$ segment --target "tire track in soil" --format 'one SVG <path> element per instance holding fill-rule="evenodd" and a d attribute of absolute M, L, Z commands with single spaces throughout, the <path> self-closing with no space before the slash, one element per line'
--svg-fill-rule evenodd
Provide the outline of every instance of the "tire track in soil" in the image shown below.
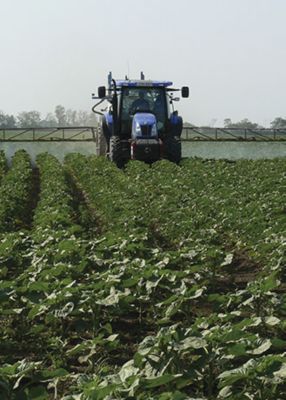
<path fill-rule="evenodd" d="M 71 193 L 73 200 L 73 208 L 75 212 L 76 221 L 84 230 L 86 234 L 86 238 L 94 238 L 102 233 L 102 224 L 99 219 L 97 215 L 96 210 L 91 204 L 89 200 L 88 196 L 86 192 L 82 190 L 81 186 L 70 170 L 66 169 L 65 172 L 65 177 Z"/>
<path fill-rule="evenodd" d="M 143 318 L 142 321 L 142 312 L 138 310 L 133 311 L 119 316 L 111 321 L 110 322 L 113 334 L 118 334 L 118 338 L 120 342 L 120 346 L 113 353 L 109 354 L 111 364 L 122 365 L 133 357 L 137 350 L 139 343 L 148 335 L 157 334 L 154 330 L 154 324 Z M 68 167 L 66 170 L 66 178 L 70 188 L 74 201 L 74 208 L 78 216 L 78 223 L 85 228 L 87 239 L 97 238 L 102 236 L 106 232 L 104 224 L 98 216 L 97 211 L 95 207 L 90 200 L 87 192 L 83 190 L 80 183 Z M 148 313 L 146 309 L 146 319 Z M 110 259 L 110 253 L 108 257 Z"/>
<path fill-rule="evenodd" d="M 33 229 L 33 221 L 34 213 L 37 207 L 37 205 L 39 201 L 40 195 L 40 177 L 39 170 L 37 167 L 33 167 L 32 174 L 32 187 L 30 201 L 28 211 L 28 217 L 27 219 L 29 231 Z"/>

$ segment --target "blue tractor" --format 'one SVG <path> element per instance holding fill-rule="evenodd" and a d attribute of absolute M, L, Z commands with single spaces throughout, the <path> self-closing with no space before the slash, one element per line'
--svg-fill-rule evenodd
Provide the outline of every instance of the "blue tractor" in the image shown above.
<path fill-rule="evenodd" d="M 93 95 L 93 99 L 101 100 L 93 108 L 94 112 L 101 115 L 101 132 L 106 143 L 106 155 L 121 168 L 130 159 L 140 160 L 149 163 L 165 158 L 177 164 L 181 159 L 181 143 L 180 138 L 183 125 L 182 119 L 174 109 L 173 103 L 179 100 L 173 93 L 180 90 L 183 97 L 189 97 L 189 88 L 176 89 L 172 88 L 172 82 L 166 81 L 145 80 L 143 72 L 140 80 L 131 80 L 127 78 L 123 80 L 114 80 L 111 73 L 108 76 L 108 88 L 102 86 L 98 88 L 98 96 Z M 96 107 L 106 100 L 110 103 L 103 113 L 98 111 Z"/>

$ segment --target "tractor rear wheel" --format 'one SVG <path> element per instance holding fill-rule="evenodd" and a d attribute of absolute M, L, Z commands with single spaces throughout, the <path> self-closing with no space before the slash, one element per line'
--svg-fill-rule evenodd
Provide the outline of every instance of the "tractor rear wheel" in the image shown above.
<path fill-rule="evenodd" d="M 122 168 L 124 165 L 124 161 L 122 155 L 122 148 L 120 140 L 121 139 L 117 136 L 112 136 L 110 139 L 110 143 L 109 154 L 110 160 L 116 164 L 119 168 Z"/>
<path fill-rule="evenodd" d="M 175 136 L 176 137 L 170 137 L 165 139 L 164 146 L 165 152 L 164 150 L 165 156 L 165 158 L 172 162 L 177 163 L 177 164 L 181 161 L 182 153 L 181 145 L 181 141 L 179 137 Z"/>

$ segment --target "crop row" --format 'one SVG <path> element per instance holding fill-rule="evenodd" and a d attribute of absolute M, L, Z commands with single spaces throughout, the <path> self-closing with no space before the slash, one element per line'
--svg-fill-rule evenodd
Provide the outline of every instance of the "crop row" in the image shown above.
<path fill-rule="evenodd" d="M 69 273 L 69 268 L 73 268 L 72 262 L 77 260 L 81 257 L 80 244 L 77 240 L 76 234 L 81 231 L 81 227 L 75 223 L 76 218 L 73 207 L 73 199 L 67 185 L 65 174 L 61 165 L 56 158 L 48 154 L 41 154 L 37 159 L 40 176 L 40 197 L 33 218 L 33 228 L 30 234 L 32 241 L 29 251 L 31 258 L 24 271 L 14 280 L 15 294 L 18 308 L 21 312 L 18 317 L 22 320 L 30 321 L 29 326 L 20 323 L 18 328 L 22 329 L 22 336 L 26 343 L 32 343 L 39 346 L 39 351 L 45 348 L 49 351 L 49 346 L 46 340 L 52 340 L 54 336 L 48 329 L 49 325 L 45 318 L 49 313 L 45 302 L 54 291 L 64 287 L 70 283 L 69 278 L 64 279 Z M 50 318 L 54 324 L 55 334 L 57 318 L 53 319 L 52 310 L 51 311 Z M 41 341 L 35 340 L 40 332 L 42 332 Z M 23 325 L 28 327 L 27 332 L 23 331 Z M 51 307 L 54 302 L 51 299 Z M 36 319 L 38 315 L 42 316 Z"/>
<path fill-rule="evenodd" d="M 114 164 L 110 163 L 104 158 L 92 157 L 88 158 L 78 154 L 71 154 L 66 157 L 66 165 L 77 184 L 87 197 L 87 200 L 90 206 L 94 211 L 101 226 L 103 231 L 112 235 L 117 238 L 122 235 L 129 235 L 135 228 L 138 233 L 138 226 L 140 226 L 135 209 L 138 205 L 138 201 L 144 201 L 139 198 L 136 186 L 126 176 L 123 171 L 118 169 Z M 141 221 L 144 227 L 145 222 Z"/>
<path fill-rule="evenodd" d="M 29 157 L 27 153 L 23 151 L 18 151 L 14 156 L 12 162 L 12 167 L 3 178 L 0 190 L 0 228 L 1 232 L 5 232 L 14 230 L 18 227 L 22 227 L 26 225 L 28 220 L 29 200 L 30 202 L 32 179 L 32 170 Z"/>
<path fill-rule="evenodd" d="M 5 174 L 7 168 L 6 159 L 5 153 L 1 150 L 0 153 L 0 183 L 2 179 Z"/>
<path fill-rule="evenodd" d="M 13 157 L 11 167 L 6 174 L 6 159 L 3 153 L 1 153 L 0 160 L 0 178 L 1 182 L 0 189 L 0 277 L 13 277 L 13 274 L 18 273 L 24 262 L 22 255 L 26 251 L 29 246 L 29 236 L 25 233 L 25 229 L 29 227 L 31 220 L 32 175 L 32 170 L 29 157 L 27 153 L 23 151 L 17 151 Z"/>

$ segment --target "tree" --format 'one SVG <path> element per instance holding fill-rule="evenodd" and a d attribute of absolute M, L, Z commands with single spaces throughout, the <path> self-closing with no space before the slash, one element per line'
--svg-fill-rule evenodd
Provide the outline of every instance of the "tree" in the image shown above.
<path fill-rule="evenodd" d="M 41 116 L 40 112 L 36 111 L 32 111 L 26 112 L 25 111 L 18 114 L 17 119 L 17 126 L 21 127 L 22 128 L 27 128 L 40 127 L 41 125 Z"/>
<path fill-rule="evenodd" d="M 98 124 L 98 122 L 96 114 L 94 112 L 90 112 L 89 115 L 89 117 L 87 123 L 88 121 L 88 126 L 97 126 Z"/>
<path fill-rule="evenodd" d="M 247 118 L 243 119 L 240 121 L 233 123 L 231 119 L 229 118 L 228 118 L 224 120 L 224 127 L 227 128 L 232 128 L 251 129 L 258 129 L 262 127 L 259 124 L 251 122 Z"/>
<path fill-rule="evenodd" d="M 270 124 L 271 128 L 274 129 L 286 129 L 286 119 L 279 117 L 275 118 Z"/>
<path fill-rule="evenodd" d="M 57 121 L 58 126 L 65 126 L 66 124 L 66 112 L 64 107 L 60 105 L 57 105 L 55 108 L 55 114 Z"/>
<path fill-rule="evenodd" d="M 14 116 L 6 114 L 1 111 L 0 112 L 0 128 L 4 129 L 7 128 L 15 128 L 16 126 L 16 120 Z"/>
<path fill-rule="evenodd" d="M 78 124 L 77 115 L 77 111 L 70 109 L 69 108 L 66 112 L 66 125 L 69 126 L 77 126 Z"/>
<path fill-rule="evenodd" d="M 0 110 L 0 129 L 11 128 L 36 128 L 40 127 L 47 128 L 58 127 L 91 126 L 98 126 L 97 118 L 95 113 L 81 110 L 78 111 L 70 109 L 65 110 L 63 106 L 59 105 L 55 107 L 55 113 L 49 113 L 42 120 L 40 112 L 36 111 L 24 111 L 18 114 L 16 119 L 13 115 L 6 114 Z"/>
<path fill-rule="evenodd" d="M 224 118 L 224 127 L 227 128 L 231 127 L 233 124 L 231 119 L 230 118 L 226 118 L 225 120 Z"/>
<path fill-rule="evenodd" d="M 85 126 L 89 125 L 89 120 L 90 116 L 88 112 L 87 111 L 83 111 L 81 109 L 78 113 L 78 122 L 79 126 Z"/>
<path fill-rule="evenodd" d="M 48 113 L 45 118 L 41 122 L 41 127 L 48 127 L 48 128 L 52 127 L 56 127 L 57 125 L 57 120 L 54 115 L 53 113 Z"/>

